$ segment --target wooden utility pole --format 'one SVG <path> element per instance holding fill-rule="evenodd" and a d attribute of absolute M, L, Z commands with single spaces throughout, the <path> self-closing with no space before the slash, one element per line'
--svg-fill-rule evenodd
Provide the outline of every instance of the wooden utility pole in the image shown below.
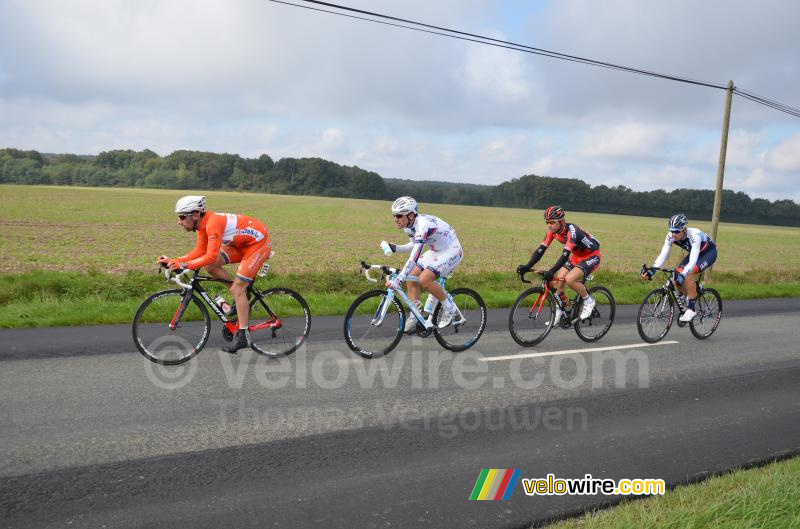
<path fill-rule="evenodd" d="M 718 228 L 721 206 L 721 197 L 723 189 L 723 185 L 729 129 L 732 97 L 734 85 L 733 81 L 729 79 L 726 92 L 726 98 L 723 122 L 716 186 L 712 217 L 711 237 L 716 242 L 717 238 Z M 710 279 L 712 270 L 708 270 L 705 278 Z"/>

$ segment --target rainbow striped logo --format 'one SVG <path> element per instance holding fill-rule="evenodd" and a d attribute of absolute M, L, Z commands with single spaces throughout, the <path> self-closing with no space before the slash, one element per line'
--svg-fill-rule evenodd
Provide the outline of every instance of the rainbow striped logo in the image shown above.
<path fill-rule="evenodd" d="M 521 469 L 482 469 L 477 481 L 470 496 L 469 500 L 509 500 L 520 475 Z"/>

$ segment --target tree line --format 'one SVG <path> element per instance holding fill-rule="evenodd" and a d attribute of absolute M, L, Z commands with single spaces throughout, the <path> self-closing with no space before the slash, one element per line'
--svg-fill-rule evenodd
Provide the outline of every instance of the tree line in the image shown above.
<path fill-rule="evenodd" d="M 356 167 L 344 166 L 318 158 L 285 158 L 275 161 L 266 154 L 250 159 L 238 155 L 179 150 L 163 157 L 152 151 L 114 150 L 102 152 L 98 155 L 52 154 L 6 148 L 0 150 L 0 183 L 68 185 L 102 187 L 142 187 L 153 188 L 235 190 L 286 194 L 381 199 L 392 199 L 402 195 L 411 195 L 421 202 L 542 209 L 556 202 L 569 210 L 604 213 L 666 217 L 680 210 L 696 220 L 711 220 L 714 191 L 693 189 L 635 191 L 624 186 L 591 186 L 582 180 L 526 175 L 494 186 L 445 182 L 384 179 L 379 174 Z M 722 200 L 721 220 L 728 222 L 759 223 L 800 226 L 800 205 L 788 199 L 773 201 L 759 198 L 751 199 L 746 193 L 724 190 Z"/>

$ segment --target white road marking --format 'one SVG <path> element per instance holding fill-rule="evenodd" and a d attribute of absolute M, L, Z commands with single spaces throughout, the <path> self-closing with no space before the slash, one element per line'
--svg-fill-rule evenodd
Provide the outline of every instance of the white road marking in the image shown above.
<path fill-rule="evenodd" d="M 590 352 L 636 348 L 663 345 L 678 344 L 678 341 L 671 340 L 655 343 L 643 343 L 625 345 L 591 348 L 577 349 L 549 352 L 511 355 L 481 358 L 480 360 L 485 362 L 537 357 L 584 353 L 585 352 Z"/>

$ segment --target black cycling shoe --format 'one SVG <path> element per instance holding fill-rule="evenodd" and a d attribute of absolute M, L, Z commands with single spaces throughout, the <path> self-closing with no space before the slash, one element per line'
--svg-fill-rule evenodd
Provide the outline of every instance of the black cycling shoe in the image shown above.
<path fill-rule="evenodd" d="M 251 346 L 251 342 L 250 338 L 249 331 L 241 329 L 236 332 L 236 333 L 231 344 L 226 346 L 222 347 L 222 351 L 233 354 L 237 353 L 239 349 L 247 348 Z"/>

